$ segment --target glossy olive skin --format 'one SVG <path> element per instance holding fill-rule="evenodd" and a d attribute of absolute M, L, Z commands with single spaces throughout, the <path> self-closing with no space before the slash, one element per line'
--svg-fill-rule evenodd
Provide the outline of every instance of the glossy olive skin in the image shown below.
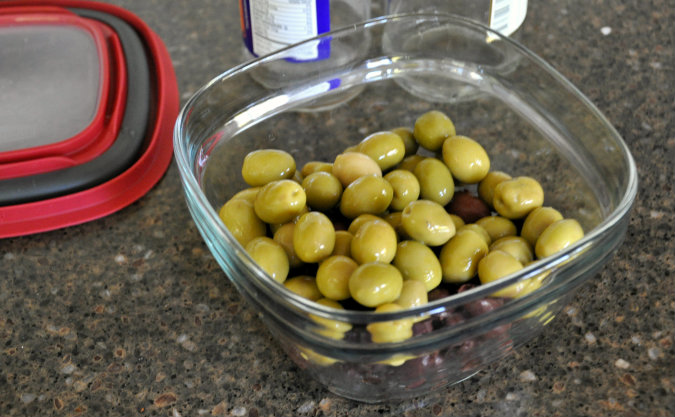
<path fill-rule="evenodd" d="M 530 177 L 521 176 L 504 181 L 496 185 L 494 189 L 493 204 L 496 211 L 502 216 L 511 219 L 518 219 L 523 218 L 531 211 L 538 207 L 542 207 L 544 200 L 544 192 L 539 182 Z"/>
<path fill-rule="evenodd" d="M 457 135 L 446 139 L 443 143 L 442 148 L 442 153 L 443 159 L 455 179 L 466 184 L 472 184 L 480 182 L 488 174 L 490 167 L 490 160 L 486 151 L 478 142 L 468 137 Z"/>
<path fill-rule="evenodd" d="M 419 242 L 411 240 L 399 242 L 393 264 L 401 273 L 405 281 L 412 280 L 422 282 L 425 286 L 426 290 L 430 291 L 438 286 L 442 280 L 442 270 L 441 265 L 437 257 L 429 247 Z"/>
<path fill-rule="evenodd" d="M 260 187 L 250 187 L 252 188 L 247 188 L 236 193 L 231 199 L 243 199 L 251 203 L 251 204 L 255 204 L 254 203 L 259 191 L 260 191 Z"/>
<path fill-rule="evenodd" d="M 350 297 L 349 284 L 349 280 L 353 272 L 359 265 L 350 257 L 339 255 L 334 255 L 320 262 L 316 275 L 316 284 L 321 294 L 326 298 L 339 301 L 348 299 Z"/>
<path fill-rule="evenodd" d="M 450 216 L 442 206 L 435 202 L 427 200 L 418 200 L 411 203 L 403 210 L 401 219 L 403 227 L 407 235 L 414 239 L 430 246 L 440 246 L 447 242 L 455 233 L 455 225 Z"/>
<path fill-rule="evenodd" d="M 279 243 L 286 252 L 289 261 L 289 265 L 293 268 L 298 267 L 303 263 L 297 256 L 294 249 L 293 244 L 293 235 L 295 227 L 295 223 L 290 222 L 283 225 L 279 226 L 276 230 L 273 235 L 273 240 Z"/>
<path fill-rule="evenodd" d="M 344 152 L 336 157 L 333 163 L 331 173 L 338 178 L 344 187 L 346 187 L 359 178 L 365 176 L 382 176 L 382 171 L 378 164 L 371 157 L 359 152 Z"/>
<path fill-rule="evenodd" d="M 375 161 L 383 171 L 387 170 L 401 162 L 405 155 L 405 145 L 402 138 L 398 135 L 392 132 L 386 131 L 372 133 L 362 140 L 357 146 L 357 151 L 367 155 Z"/>
<path fill-rule="evenodd" d="M 376 322 L 367 325 L 367 329 L 371 336 L 371 340 L 375 343 L 391 343 L 400 342 L 411 338 L 413 334 L 412 327 L 415 322 L 411 319 L 401 319 L 397 320 Z M 380 306 L 375 309 L 375 313 L 386 313 L 402 311 L 403 307 L 395 303 L 387 303 Z"/>
<path fill-rule="evenodd" d="M 342 339 L 345 333 L 351 330 L 352 326 L 348 323 L 315 315 L 310 315 L 313 321 L 320 325 L 319 329 L 316 330 L 317 333 L 330 338 L 338 340 Z M 345 310 L 337 301 L 324 298 L 320 298 L 316 303 L 324 306 L 340 310 Z"/>
<path fill-rule="evenodd" d="M 417 154 L 407 156 L 397 165 L 397 169 L 405 170 L 413 172 L 418 163 L 427 158 L 427 157 Z"/>
<path fill-rule="evenodd" d="M 263 149 L 249 152 L 244 159 L 242 169 L 242 175 L 245 182 L 253 187 L 262 186 L 273 181 L 292 178 L 296 170 L 296 166 L 294 158 L 288 153 L 282 150 L 270 149 Z"/>
<path fill-rule="evenodd" d="M 455 136 L 456 132 L 455 127 L 451 119 L 445 114 L 437 110 L 433 110 L 423 114 L 416 119 L 413 130 L 413 134 L 419 145 L 428 150 L 435 151 L 441 149 L 444 140 L 449 137 Z"/>
<path fill-rule="evenodd" d="M 286 280 L 290 268 L 286 253 L 282 247 L 272 239 L 264 236 L 253 238 L 247 245 L 245 249 L 254 261 L 271 277 L 277 282 L 282 283 Z"/>
<path fill-rule="evenodd" d="M 355 236 L 361 226 L 366 223 L 375 220 L 379 220 L 382 218 L 373 214 L 365 213 L 359 215 L 352 220 L 348 228 L 348 232 Z"/>
<path fill-rule="evenodd" d="M 264 222 L 256 215 L 253 204 L 245 199 L 231 199 L 220 208 L 219 212 L 219 216 L 221 220 L 233 236 L 242 246 L 246 246 L 253 238 L 265 235 L 267 230 Z"/>
<path fill-rule="evenodd" d="M 459 232 L 442 247 L 439 257 L 443 275 L 443 281 L 458 284 L 466 282 L 473 278 L 477 272 L 478 264 L 483 257 L 488 253 L 488 247 L 483 237 L 474 231 L 467 229 Z"/>
<path fill-rule="evenodd" d="M 389 264 L 377 262 L 371 262 L 359 266 L 351 275 L 349 281 L 349 288 L 351 297 L 360 304 L 366 307 L 376 307 L 382 304 L 391 303 L 399 297 L 402 287 L 403 279 L 401 273 L 393 266 Z"/>
<path fill-rule="evenodd" d="M 332 168 L 333 164 L 331 163 L 320 161 L 309 161 L 303 165 L 300 171 L 302 177 L 305 178 L 311 174 L 317 172 L 325 172 L 332 173 Z"/>
<path fill-rule="evenodd" d="M 280 180 L 268 183 L 262 187 L 257 195 L 254 205 L 255 212 L 262 221 L 271 224 L 281 224 L 289 222 L 306 208 L 306 195 L 301 185 L 292 180 Z"/>
<path fill-rule="evenodd" d="M 340 200 L 343 190 L 342 184 L 333 174 L 328 172 L 319 171 L 310 174 L 303 179 L 301 187 L 305 190 L 307 203 L 312 209 L 323 211 L 331 210 Z"/>
<path fill-rule="evenodd" d="M 479 278 L 482 284 L 486 284 L 497 280 L 508 275 L 516 272 L 522 269 L 523 265 L 519 261 L 509 254 L 500 250 L 496 250 L 490 252 L 482 258 L 478 265 L 478 272 Z M 507 297 L 512 298 L 516 296 L 519 291 L 518 283 L 494 292 L 492 295 L 496 297 Z"/>
<path fill-rule="evenodd" d="M 512 179 L 510 175 L 501 171 L 490 171 L 480 182 L 478 186 L 478 195 L 488 206 L 493 207 L 494 189 L 496 185 L 504 181 Z"/>
<path fill-rule="evenodd" d="M 361 214 L 379 214 L 384 212 L 389 206 L 393 198 L 393 190 L 390 184 L 380 176 L 372 175 L 369 175 L 358 178 L 347 186 L 344 191 L 340 203 L 340 210 L 343 215 L 348 218 L 354 218 Z"/>
<path fill-rule="evenodd" d="M 464 230 L 471 230 L 479 234 L 483 239 L 488 247 L 492 243 L 492 239 L 486 229 L 476 223 L 469 223 L 458 227 L 457 232 Z"/>
<path fill-rule="evenodd" d="M 415 139 L 413 134 L 413 130 L 407 127 L 398 127 L 390 130 L 391 132 L 396 134 L 401 137 L 403 141 L 405 150 L 405 157 L 416 154 L 419 146 Z"/>
<path fill-rule="evenodd" d="M 331 255 L 340 255 L 344 256 L 351 257 L 351 240 L 353 239 L 353 235 L 347 231 L 343 230 L 336 230 L 335 235 L 335 244 L 333 252 Z"/>
<path fill-rule="evenodd" d="M 395 230 L 389 223 L 382 219 L 378 219 L 369 221 L 360 226 L 356 233 L 355 233 L 351 242 L 351 256 L 357 263 L 362 264 L 372 262 L 378 262 L 389 263 L 393 260 L 396 253 L 397 245 L 397 236 Z"/>
<path fill-rule="evenodd" d="M 405 280 L 404 279 L 400 297 L 394 302 L 405 309 L 412 308 L 424 305 L 428 303 L 428 297 L 426 287 L 423 282 L 414 280 Z"/>
<path fill-rule="evenodd" d="M 545 228 L 537 240 L 535 247 L 535 253 L 537 258 L 541 259 L 552 255 L 567 248 L 584 237 L 584 233 L 583 229 L 577 220 L 573 219 L 563 219 L 554 222 Z"/>
<path fill-rule="evenodd" d="M 323 297 L 317 286 L 315 278 L 310 276 L 302 275 L 289 278 L 282 284 L 291 291 L 307 299 L 314 301 L 318 300 Z"/>
<path fill-rule="evenodd" d="M 526 239 L 520 236 L 506 236 L 497 240 L 490 245 L 490 251 L 497 250 L 503 251 L 511 255 L 518 260 L 521 264 L 525 265 L 533 261 L 534 257 L 533 249 Z"/>
<path fill-rule="evenodd" d="M 524 238 L 534 247 L 539 236 L 549 225 L 556 221 L 564 219 L 563 218 L 562 214 L 557 210 L 551 207 L 540 207 L 531 211 L 526 217 L 521 230 L 521 236 Z"/>
<path fill-rule="evenodd" d="M 400 211 L 404 209 L 409 203 L 418 199 L 420 194 L 420 185 L 416 176 L 412 172 L 405 170 L 397 169 L 387 173 L 383 178 L 388 181 L 392 187 L 393 191 L 393 197 L 390 205 L 390 209 Z"/>
<path fill-rule="evenodd" d="M 492 243 L 493 242 L 505 236 L 513 236 L 517 235 L 517 229 L 514 223 L 510 220 L 504 217 L 498 216 L 488 216 L 480 219 L 475 223 L 484 229 L 489 235 Z"/>
<path fill-rule="evenodd" d="M 311 212 L 303 214 L 297 221 L 293 233 L 293 246 L 296 254 L 303 262 L 310 263 L 316 263 L 331 255 L 333 251 L 335 243 L 335 230 L 333 225 L 329 218 L 324 214 L 320 212 Z"/>
<path fill-rule="evenodd" d="M 413 171 L 419 182 L 420 188 L 420 197 L 424 199 L 434 201 L 443 206 L 449 203 L 454 194 L 454 181 L 449 169 L 443 162 L 435 158 L 427 158 L 418 163 Z"/>

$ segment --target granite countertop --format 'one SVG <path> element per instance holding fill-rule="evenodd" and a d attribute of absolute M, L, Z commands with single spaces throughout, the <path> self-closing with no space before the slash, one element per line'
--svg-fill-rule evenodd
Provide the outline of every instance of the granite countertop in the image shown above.
<path fill-rule="evenodd" d="M 598 106 L 625 139 L 637 161 L 641 186 L 625 242 L 609 265 L 582 287 L 557 319 L 539 337 L 467 381 L 422 398 L 390 404 L 366 405 L 339 398 L 309 379 L 283 353 L 253 312 L 242 300 L 212 258 L 187 212 L 174 163 L 156 187 L 133 205 L 97 221 L 37 235 L 0 240 L 0 416 L 60 415 L 263 416 L 343 416 L 401 415 L 408 416 L 675 416 L 675 275 L 675 200 L 673 196 L 675 145 L 675 68 L 674 45 L 675 4 L 666 0 L 618 1 L 531 0 L 521 41 L 563 73 Z M 230 0 L 120 0 L 111 2 L 137 14 L 162 37 L 171 55 L 183 103 L 203 83 L 240 61 L 240 34 L 237 2 Z"/>

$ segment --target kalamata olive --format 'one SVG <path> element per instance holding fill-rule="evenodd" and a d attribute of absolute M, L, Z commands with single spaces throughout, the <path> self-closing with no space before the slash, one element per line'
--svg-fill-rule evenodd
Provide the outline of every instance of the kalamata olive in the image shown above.
<path fill-rule="evenodd" d="M 485 202 L 468 191 L 457 191 L 446 208 L 449 213 L 458 215 L 462 219 L 464 223 L 474 223 L 481 218 L 492 215 L 490 209 Z"/>
<path fill-rule="evenodd" d="M 346 187 L 358 178 L 369 175 L 382 176 L 382 171 L 378 164 L 371 158 L 363 153 L 355 152 L 344 152 L 336 157 L 333 163 L 331 173 L 338 178 L 344 187 Z"/>
<path fill-rule="evenodd" d="M 476 275 L 478 264 L 483 257 L 488 253 L 488 247 L 483 237 L 474 231 L 467 229 L 455 234 L 442 248 L 439 257 L 443 275 L 443 281 L 458 284 L 466 282 L 473 278 Z"/>
<path fill-rule="evenodd" d="M 315 278 L 311 276 L 301 275 L 286 279 L 283 284 L 289 290 L 307 299 L 314 301 L 318 300 L 323 297 L 317 286 Z"/>
<path fill-rule="evenodd" d="M 437 110 L 433 110 L 423 114 L 417 118 L 414 124 L 413 134 L 419 145 L 428 150 L 435 151 L 441 149 L 444 140 L 449 137 L 455 136 L 456 132 L 455 127 L 451 119 L 445 114 Z"/>
<path fill-rule="evenodd" d="M 360 142 L 357 147 L 357 151 L 367 155 L 378 164 L 382 171 L 385 171 L 401 162 L 405 155 L 405 145 L 401 136 L 389 131 L 381 131 L 369 135 Z"/>
<path fill-rule="evenodd" d="M 354 235 L 351 244 L 351 256 L 357 263 L 362 264 L 372 262 L 378 262 L 389 263 L 393 260 L 396 253 L 397 245 L 397 236 L 393 227 L 383 219 L 379 219 L 369 221 L 360 226 Z"/>
<path fill-rule="evenodd" d="M 506 180 L 513 179 L 510 175 L 501 171 L 490 171 L 480 182 L 478 186 L 478 194 L 481 199 L 487 204 L 491 207 L 493 207 L 494 188 L 497 186 L 496 185 Z"/>
<path fill-rule="evenodd" d="M 247 244 L 245 249 L 254 261 L 271 277 L 277 282 L 282 283 L 286 280 L 290 268 L 287 256 L 285 251 L 279 244 L 269 237 L 261 236 L 253 239 Z"/>
<path fill-rule="evenodd" d="M 431 246 L 439 246 L 447 242 L 455 233 L 455 227 L 453 222 L 446 210 L 442 206 L 435 202 L 427 200 L 417 200 L 409 204 L 402 212 L 402 223 L 407 235 L 416 240 Z"/>
<path fill-rule="evenodd" d="M 450 170 L 454 178 L 461 182 L 469 184 L 477 183 L 486 177 L 489 171 L 490 165 L 490 160 L 486 151 L 478 142 L 465 136 L 458 135 L 446 138 L 442 146 L 442 152 L 443 160 Z"/>
<path fill-rule="evenodd" d="M 268 183 L 262 187 L 257 196 L 254 205 L 255 212 L 262 221 L 272 224 L 282 224 L 288 222 L 303 211 L 306 207 L 306 195 L 300 184 L 292 180 L 281 180 Z"/>
<path fill-rule="evenodd" d="M 392 187 L 393 191 L 393 197 L 389 208 L 401 212 L 409 203 L 418 199 L 420 194 L 420 185 L 416 176 L 412 172 L 405 170 L 397 169 L 387 173 L 383 178 L 388 181 Z"/>
<path fill-rule="evenodd" d="M 579 240 L 583 238 L 584 234 L 582 227 L 576 219 L 563 219 L 554 222 L 544 229 L 536 242 L 535 251 L 537 258 L 541 259 L 552 255 L 567 248 Z"/>
<path fill-rule="evenodd" d="M 273 181 L 292 178 L 295 173 L 296 167 L 294 158 L 288 153 L 282 150 L 270 149 L 263 149 L 249 152 L 244 159 L 242 169 L 242 175 L 247 184 L 253 187 L 261 186 Z"/>
<path fill-rule="evenodd" d="M 511 219 L 515 219 L 524 218 L 529 212 L 538 207 L 542 206 L 544 199 L 544 192 L 539 182 L 530 177 L 521 176 L 508 180 L 502 181 L 494 187 L 493 204 L 496 211 L 502 216 Z"/>
<path fill-rule="evenodd" d="M 332 223 L 326 215 L 320 212 L 310 212 L 302 215 L 297 221 L 293 233 L 293 246 L 296 254 L 303 262 L 312 263 L 318 262 L 331 255 L 333 251 L 335 243 L 335 231 Z"/>
<path fill-rule="evenodd" d="M 393 264 L 401 273 L 405 280 L 415 280 L 423 283 L 427 291 L 431 291 L 439 285 L 442 279 L 442 271 L 440 263 L 433 251 L 427 246 L 417 241 L 409 240 L 399 242 Z"/>
<path fill-rule="evenodd" d="M 557 210 L 551 207 L 538 207 L 531 211 L 526 217 L 521 230 L 521 236 L 527 240 L 533 248 L 538 238 L 545 228 L 554 222 L 563 219 L 562 214 Z"/>
<path fill-rule="evenodd" d="M 254 238 L 265 235 L 267 230 L 264 222 L 258 218 L 251 203 L 245 199 L 231 199 L 220 208 L 219 212 L 219 216 L 221 220 L 230 232 L 239 243 L 244 246 Z"/>
<path fill-rule="evenodd" d="M 339 202 L 343 189 L 341 182 L 332 173 L 319 171 L 306 176 L 302 182 L 302 186 L 305 191 L 306 195 L 307 204 L 313 209 L 322 211 L 326 211 L 332 208 Z"/>
<path fill-rule="evenodd" d="M 354 218 L 361 214 L 379 214 L 384 212 L 390 204 L 393 197 L 393 190 L 390 184 L 380 176 L 372 175 L 366 175 L 355 180 L 345 188 L 340 203 L 340 210 L 343 215 L 348 218 Z"/>
<path fill-rule="evenodd" d="M 334 255 L 321 262 L 316 273 L 316 284 L 321 294 L 326 298 L 339 301 L 345 300 L 350 297 L 349 284 L 349 280 L 352 274 L 359 265 L 352 258 L 340 255 Z"/>
<path fill-rule="evenodd" d="M 441 160 L 434 158 L 426 158 L 418 163 L 413 172 L 419 181 L 420 191 L 420 197 L 424 199 L 434 201 L 443 206 L 449 203 L 454 194 L 454 182 L 451 174 L 447 166 Z"/>
<path fill-rule="evenodd" d="M 402 287 L 403 279 L 401 273 L 393 266 L 389 264 L 377 262 L 373 262 L 360 265 L 351 275 L 349 281 L 349 288 L 351 296 L 355 301 L 364 306 L 369 307 L 374 307 L 395 301 L 400 295 Z"/>

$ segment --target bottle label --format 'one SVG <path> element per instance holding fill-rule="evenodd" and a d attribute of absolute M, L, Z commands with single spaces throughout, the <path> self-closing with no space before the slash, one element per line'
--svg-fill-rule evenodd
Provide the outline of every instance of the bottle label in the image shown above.
<path fill-rule="evenodd" d="M 287 46 L 329 31 L 330 27 L 330 17 L 329 0 L 239 0 L 241 17 L 242 33 L 245 45 L 254 56 L 261 56 L 278 50 Z M 294 61 L 308 61 L 322 59 L 329 55 L 329 43 L 325 42 L 309 43 L 305 48 L 293 51 L 287 60 Z"/>
<path fill-rule="evenodd" d="M 491 0 L 489 27 L 495 31 L 507 36 L 513 34 L 522 24 L 526 16 L 528 0 Z"/>

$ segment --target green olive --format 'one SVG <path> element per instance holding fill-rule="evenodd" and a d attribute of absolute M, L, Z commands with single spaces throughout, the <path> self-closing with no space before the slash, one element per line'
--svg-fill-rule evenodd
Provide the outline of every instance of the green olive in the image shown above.
<path fill-rule="evenodd" d="M 402 212 L 402 224 L 407 235 L 414 239 L 430 246 L 440 246 L 447 242 L 455 233 L 455 226 L 450 216 L 442 206 L 435 202 L 427 200 L 417 200 L 409 204 Z"/>
<path fill-rule="evenodd" d="M 498 216 L 486 216 L 476 221 L 476 223 L 486 231 L 490 237 L 491 243 L 505 236 L 513 236 L 517 235 L 517 229 L 514 223 L 510 220 L 504 217 Z"/>
<path fill-rule="evenodd" d="M 382 176 L 382 171 L 378 164 L 371 158 L 363 153 L 355 152 L 344 152 L 336 157 L 333 163 L 332 170 L 332 174 L 339 179 L 345 188 L 358 178 L 365 176 Z"/>
<path fill-rule="evenodd" d="M 259 191 L 260 191 L 260 187 L 251 187 L 253 188 L 248 188 L 238 192 L 230 199 L 243 199 L 251 203 L 251 204 L 255 204 L 254 203 Z"/>
<path fill-rule="evenodd" d="M 397 169 L 405 170 L 408 171 L 413 172 L 418 163 L 427 158 L 427 157 L 420 155 L 414 154 L 416 155 L 411 155 L 406 157 L 398 164 Z"/>
<path fill-rule="evenodd" d="M 396 134 L 402 138 L 404 144 L 405 152 L 405 157 L 416 154 L 418 149 L 418 145 L 415 139 L 413 134 L 413 130 L 407 127 L 399 127 L 391 130 L 391 132 Z"/>
<path fill-rule="evenodd" d="M 280 226 L 274 231 L 273 236 L 273 240 L 280 244 L 286 252 L 289 262 L 290 267 L 294 268 L 298 267 L 302 265 L 302 261 L 298 258 L 295 252 L 293 245 L 293 236 L 295 225 L 293 222 L 289 222 Z"/>
<path fill-rule="evenodd" d="M 563 219 L 562 214 L 557 210 L 551 207 L 538 207 L 530 212 L 525 219 L 525 220 L 521 229 L 521 236 L 524 238 L 534 247 L 538 238 L 545 228 L 554 222 Z"/>
<path fill-rule="evenodd" d="M 465 223 L 463 219 L 459 216 L 455 214 L 450 213 L 450 216 L 455 226 L 456 231 L 457 230 L 461 227 L 465 225 Z"/>
<path fill-rule="evenodd" d="M 360 177 L 347 186 L 344 191 L 340 203 L 340 210 L 343 215 L 348 218 L 354 218 L 361 214 L 367 213 L 372 214 L 378 214 L 384 212 L 391 203 L 393 196 L 393 190 L 390 184 L 380 176 L 372 175 Z"/>
<path fill-rule="evenodd" d="M 293 246 L 296 254 L 303 262 L 312 263 L 318 262 L 332 254 L 335 243 L 335 232 L 333 224 L 325 214 L 318 212 L 310 212 L 301 216 L 296 223 L 293 234 Z"/>
<path fill-rule="evenodd" d="M 420 189 L 420 197 L 429 200 L 436 202 L 443 206 L 448 205 L 454 194 L 454 181 L 449 169 L 443 162 L 436 158 L 427 158 L 418 163 L 413 172 L 419 181 Z"/>
<path fill-rule="evenodd" d="M 534 256 L 532 247 L 525 239 L 519 236 L 506 236 L 497 240 L 491 244 L 489 250 L 491 251 L 496 250 L 500 250 L 510 254 L 511 255 L 524 265 L 532 261 Z"/>
<path fill-rule="evenodd" d="M 383 219 L 389 223 L 393 227 L 397 234 L 400 240 L 405 240 L 409 238 L 403 227 L 402 220 L 402 212 L 398 211 L 394 211 L 396 212 L 391 212 L 382 217 Z"/>
<path fill-rule="evenodd" d="M 326 211 L 334 207 L 339 202 L 343 189 L 341 182 L 331 173 L 319 171 L 308 175 L 302 182 L 302 186 L 305 191 L 307 200 L 307 204 L 315 210 Z"/>
<path fill-rule="evenodd" d="M 334 249 L 332 255 L 340 255 L 344 256 L 351 257 L 351 240 L 353 239 L 353 235 L 349 232 L 344 230 L 336 230 L 335 235 L 335 244 Z"/>
<path fill-rule="evenodd" d="M 237 241 L 244 246 L 254 238 L 265 235 L 267 230 L 264 222 L 258 218 L 251 203 L 244 199 L 231 199 L 220 208 L 219 213 L 220 219 Z"/>
<path fill-rule="evenodd" d="M 282 224 L 290 221 L 304 210 L 306 205 L 306 195 L 301 185 L 292 180 L 281 180 L 268 183 L 262 187 L 257 196 L 254 204 L 254 208 L 256 213 L 260 219 L 267 223 L 274 224 Z"/>
<path fill-rule="evenodd" d="M 496 250 L 490 252 L 482 258 L 478 265 L 478 273 L 481 284 L 486 284 L 497 280 L 522 269 L 523 265 L 515 258 L 509 254 L 500 250 Z M 521 287 L 520 283 L 516 283 L 491 294 L 496 297 L 507 297 L 511 298 L 517 295 Z"/>
<path fill-rule="evenodd" d="M 304 298 L 314 301 L 318 300 L 323 297 L 317 286 L 317 283 L 314 277 L 303 275 L 297 276 L 287 279 L 283 284 L 286 288 Z"/>
<path fill-rule="evenodd" d="M 399 211 L 402 210 L 411 202 L 418 199 L 420 194 L 420 184 L 415 175 L 411 172 L 406 170 L 397 169 L 387 173 L 383 178 L 388 181 L 392 187 L 393 191 L 393 197 L 390 206 L 391 209 Z"/>
<path fill-rule="evenodd" d="M 437 110 L 433 110 L 423 114 L 417 118 L 414 124 L 413 134 L 419 145 L 428 150 L 435 151 L 441 149 L 444 140 L 449 137 L 455 136 L 455 126 L 449 117 L 445 114 Z"/>
<path fill-rule="evenodd" d="M 402 138 L 397 134 L 387 131 L 372 133 L 362 140 L 357 147 L 358 152 L 365 154 L 377 162 L 382 171 L 386 170 L 401 162 L 405 155 L 405 146 Z"/>
<path fill-rule="evenodd" d="M 473 278 L 476 275 L 478 264 L 483 257 L 488 253 L 488 247 L 483 237 L 473 230 L 467 229 L 459 232 L 442 247 L 439 257 L 443 273 L 443 281 L 458 284 L 466 282 Z"/>
<path fill-rule="evenodd" d="M 349 283 L 350 277 L 358 265 L 352 258 L 340 255 L 334 255 L 321 262 L 317 270 L 316 277 L 316 284 L 321 294 L 326 298 L 339 301 L 350 298 Z"/>
<path fill-rule="evenodd" d="M 276 242 L 272 239 L 264 236 L 253 238 L 246 246 L 246 251 L 257 264 L 271 277 L 277 282 L 282 283 L 286 280 L 290 268 L 287 256 L 285 250 Z"/>
<path fill-rule="evenodd" d="M 453 177 L 464 183 L 471 184 L 477 183 L 483 179 L 488 174 L 490 166 L 490 160 L 486 151 L 478 142 L 470 138 L 458 135 L 445 139 L 442 146 L 442 154 L 444 162 L 448 166 Z"/>
<path fill-rule="evenodd" d="M 351 296 L 358 303 L 366 307 L 375 307 L 379 305 L 392 302 L 398 298 L 401 292 L 403 279 L 398 269 L 389 264 L 377 262 L 373 262 L 360 265 L 351 275 L 349 281 L 349 288 Z"/>
<path fill-rule="evenodd" d="M 399 319 L 399 320 L 376 322 L 367 325 L 367 329 L 371 336 L 371 340 L 375 343 L 392 343 L 404 341 L 412 337 L 413 333 L 412 327 L 415 322 L 411 319 Z M 379 306 L 375 310 L 376 313 L 387 313 L 400 311 L 404 308 L 395 303 L 387 303 Z"/>
<path fill-rule="evenodd" d="M 399 298 L 394 302 L 405 309 L 412 308 L 424 305 L 428 303 L 428 298 L 426 286 L 423 282 L 415 280 L 404 280 Z"/>
<path fill-rule="evenodd" d="M 458 227 L 457 232 L 465 230 L 471 230 L 479 234 L 483 239 L 488 247 L 492 243 L 492 239 L 486 229 L 476 223 L 471 223 Z"/>
<path fill-rule="evenodd" d="M 367 222 L 360 226 L 357 232 L 355 233 L 351 242 L 351 256 L 357 263 L 361 264 L 379 261 L 379 262 L 388 263 L 392 261 L 396 253 L 397 243 L 397 236 L 393 227 L 383 219 L 378 219 Z"/>
<path fill-rule="evenodd" d="M 352 220 L 348 228 L 348 231 L 352 236 L 356 234 L 359 228 L 364 224 L 370 221 L 376 220 L 380 220 L 382 218 L 373 214 L 372 214 L 364 213 L 366 214 L 361 214 Z"/>
<path fill-rule="evenodd" d="M 295 161 L 291 155 L 284 151 L 273 149 L 263 149 L 249 152 L 244 159 L 242 170 L 242 175 L 246 183 L 253 187 L 261 186 L 273 181 L 292 178 L 295 173 L 296 167 Z"/>
<path fill-rule="evenodd" d="M 400 272 L 405 281 L 412 280 L 422 282 L 425 286 L 426 290 L 430 291 L 438 286 L 442 279 L 442 271 L 440 262 L 432 250 L 427 246 L 419 242 L 411 240 L 399 242 L 393 264 Z"/>
<path fill-rule="evenodd" d="M 562 219 L 554 222 L 544 229 L 536 242 L 535 251 L 537 258 L 541 259 L 552 255 L 567 248 L 584 237 L 584 232 L 578 221 L 574 219 Z"/>
<path fill-rule="evenodd" d="M 330 319 L 316 315 L 310 315 L 313 321 L 321 326 L 317 331 L 317 333 L 330 338 L 338 340 L 342 339 L 345 333 L 352 329 L 352 325 L 342 321 Z M 345 310 L 337 301 L 325 298 L 321 298 L 315 303 L 328 307 L 340 310 Z"/>
<path fill-rule="evenodd" d="M 325 172 L 332 173 L 332 163 L 325 162 L 321 161 L 311 161 L 304 164 L 300 172 L 303 178 L 304 178 L 315 172 Z"/>
<path fill-rule="evenodd" d="M 494 187 L 495 189 L 496 185 L 504 181 L 512 179 L 510 175 L 500 171 L 490 171 L 480 182 L 478 186 L 478 195 L 488 206 L 493 207 Z"/>
<path fill-rule="evenodd" d="M 521 176 L 501 182 L 495 186 L 494 190 L 493 203 L 495 210 L 502 216 L 511 219 L 517 219 L 525 217 L 529 212 L 538 207 L 542 206 L 544 199 L 544 192 L 539 182 L 530 177 Z"/>

